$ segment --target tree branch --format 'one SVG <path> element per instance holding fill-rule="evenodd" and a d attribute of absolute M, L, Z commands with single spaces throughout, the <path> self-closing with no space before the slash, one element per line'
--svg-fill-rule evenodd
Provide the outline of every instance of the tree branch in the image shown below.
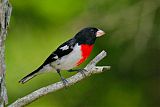
<path fill-rule="evenodd" d="M 0 3 L 0 22 L 1 26 L 0 39 L 0 107 L 4 107 L 4 105 L 8 103 L 7 91 L 5 85 L 5 70 L 6 72 L 5 63 L 5 54 L 4 56 L 5 52 L 5 39 L 7 34 L 7 30 L 9 23 L 11 14 L 12 8 L 8 0 L 1 0 Z"/>
<path fill-rule="evenodd" d="M 64 84 L 61 81 L 47 86 L 45 87 L 43 87 L 31 93 L 30 94 L 23 97 L 17 100 L 13 103 L 10 105 L 8 106 L 11 107 L 19 107 L 24 106 L 36 100 L 42 96 L 43 96 L 49 93 L 54 92 L 61 89 L 65 88 Z M 104 51 L 103 51 L 95 57 L 84 69 L 86 70 L 84 72 L 86 76 L 85 76 L 81 73 L 80 72 L 74 75 L 67 79 L 68 83 L 67 86 L 70 86 L 80 81 L 86 77 L 91 75 L 92 74 L 100 73 L 104 71 L 105 70 L 109 70 L 110 68 L 110 66 L 96 66 L 96 64 L 106 56 L 106 52 Z"/>

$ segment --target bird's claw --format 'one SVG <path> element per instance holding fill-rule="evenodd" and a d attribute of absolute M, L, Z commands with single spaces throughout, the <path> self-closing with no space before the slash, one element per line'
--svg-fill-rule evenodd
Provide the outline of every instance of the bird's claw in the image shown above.
<path fill-rule="evenodd" d="M 66 87 L 68 83 L 68 82 L 65 78 L 61 78 L 61 80 L 64 86 Z"/>
<path fill-rule="evenodd" d="M 78 72 L 80 72 L 85 78 L 86 76 L 85 71 L 87 70 L 83 69 L 79 69 Z"/>

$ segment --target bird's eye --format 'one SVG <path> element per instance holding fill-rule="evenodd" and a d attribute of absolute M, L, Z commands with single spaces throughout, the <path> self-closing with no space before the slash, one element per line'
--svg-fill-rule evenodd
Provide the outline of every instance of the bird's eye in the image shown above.
<path fill-rule="evenodd" d="M 89 31 L 94 32 L 94 30 L 92 29 Z"/>

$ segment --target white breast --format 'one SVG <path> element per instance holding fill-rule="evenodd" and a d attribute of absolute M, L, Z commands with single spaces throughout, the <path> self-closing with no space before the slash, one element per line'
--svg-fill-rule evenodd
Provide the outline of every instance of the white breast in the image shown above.
<path fill-rule="evenodd" d="M 52 63 L 52 66 L 56 69 L 64 70 L 68 70 L 73 68 L 76 67 L 77 62 L 81 59 L 81 47 L 77 44 L 76 44 L 72 52 L 65 56 L 60 59 L 59 59 Z"/>

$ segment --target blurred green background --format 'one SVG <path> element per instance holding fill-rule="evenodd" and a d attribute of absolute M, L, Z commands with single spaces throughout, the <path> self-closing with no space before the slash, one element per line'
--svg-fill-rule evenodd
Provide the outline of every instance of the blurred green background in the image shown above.
<path fill-rule="evenodd" d="M 62 43 L 73 36 L 81 29 L 85 27 L 92 26 L 97 27 L 105 31 L 106 35 L 98 39 L 97 40 L 91 56 L 84 65 L 80 65 L 83 67 L 102 50 L 106 50 L 108 52 L 108 56 L 97 65 L 112 65 L 112 70 L 96 75 L 94 75 L 70 87 L 45 96 L 27 106 L 30 107 L 160 107 L 160 0 L 57 0 L 59 1 L 51 0 L 11 0 L 13 7 L 12 17 L 6 42 L 6 70 L 7 68 L 6 79 L 9 99 L 9 103 L 11 103 L 17 99 L 41 87 L 51 84 L 60 80 L 58 74 L 48 73 L 38 76 L 27 83 L 23 85 L 18 83 L 21 78 L 35 69 L 48 57 L 48 55 Z M 66 78 L 76 73 L 61 72 Z"/>

